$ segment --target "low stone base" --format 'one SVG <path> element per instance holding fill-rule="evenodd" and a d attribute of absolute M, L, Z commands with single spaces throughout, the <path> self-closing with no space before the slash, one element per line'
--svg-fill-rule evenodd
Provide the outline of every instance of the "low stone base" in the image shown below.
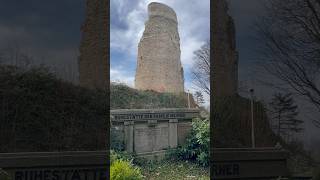
<path fill-rule="evenodd" d="M 128 152 L 137 154 L 139 155 L 144 154 L 148 157 L 148 154 L 159 154 L 159 152 L 165 152 L 164 150 L 175 148 L 185 143 L 185 140 L 192 127 L 192 119 L 199 116 L 199 109 L 171 108 L 166 109 L 125 109 L 111 110 L 111 123 L 112 127 L 119 136 L 119 137 L 124 138 L 120 141 L 124 142 L 124 150 Z"/>

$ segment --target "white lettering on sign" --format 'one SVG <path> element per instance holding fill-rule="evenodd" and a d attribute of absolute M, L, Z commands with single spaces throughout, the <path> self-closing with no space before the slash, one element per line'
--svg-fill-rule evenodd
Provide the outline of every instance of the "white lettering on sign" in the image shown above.
<path fill-rule="evenodd" d="M 240 174 L 240 168 L 239 164 L 230 164 L 225 163 L 221 164 L 213 164 L 213 172 L 215 177 L 222 176 L 239 176 Z"/>
<path fill-rule="evenodd" d="M 133 114 L 127 113 L 129 114 L 125 114 L 113 115 L 115 120 L 128 120 L 145 119 L 157 119 L 162 118 L 167 119 L 184 118 L 185 118 L 185 113 L 139 113 L 131 113 Z"/>
<path fill-rule="evenodd" d="M 30 169 L 16 170 L 14 173 L 14 180 L 105 180 L 107 179 L 106 170 L 105 168 L 97 168 L 95 169 L 35 169 L 37 170 Z"/>

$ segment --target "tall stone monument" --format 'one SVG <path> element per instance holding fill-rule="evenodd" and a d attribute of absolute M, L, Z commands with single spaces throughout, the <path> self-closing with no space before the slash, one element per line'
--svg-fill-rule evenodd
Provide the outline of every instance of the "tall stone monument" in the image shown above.
<path fill-rule="evenodd" d="M 236 49 L 235 38 L 235 27 L 234 22 L 232 18 L 228 13 L 228 3 L 224 0 L 213 0 L 213 11 L 212 9 L 213 17 L 212 21 L 213 23 L 213 60 L 213 92 L 214 96 L 219 97 L 232 96 L 237 94 L 238 76 L 238 53 Z"/>
<path fill-rule="evenodd" d="M 79 68 L 79 78 L 81 86 L 93 89 L 106 89 L 109 81 L 109 63 L 108 59 L 109 51 L 108 45 L 109 41 L 109 34 L 108 29 L 109 17 L 108 19 L 109 5 L 108 0 L 86 0 L 86 18 L 84 23 L 81 29 L 82 31 L 82 38 L 80 47 Z"/>
<path fill-rule="evenodd" d="M 211 20 L 213 24 L 211 35 L 213 42 L 213 63 L 213 77 L 211 80 L 213 87 L 214 103 L 215 105 L 211 106 L 211 112 L 216 112 L 227 115 L 221 117 L 228 117 L 227 119 L 223 118 L 215 118 L 212 122 L 211 131 L 215 132 L 215 137 L 214 142 L 210 144 L 212 150 L 216 147 L 222 148 L 231 146 L 238 147 L 248 147 L 253 145 L 254 143 L 256 147 L 269 147 L 274 146 L 276 141 L 278 141 L 270 127 L 268 117 L 264 107 L 262 103 L 255 100 L 251 109 L 252 100 L 238 95 L 237 96 L 238 72 L 238 52 L 236 51 L 235 38 L 235 27 L 233 19 L 228 13 L 228 5 L 226 0 L 214 0 L 211 2 L 212 6 Z M 216 127 L 228 126 L 228 131 L 216 131 Z M 254 122 L 254 133 L 255 139 L 252 141 L 252 122 Z"/>
<path fill-rule="evenodd" d="M 176 14 L 173 9 L 164 4 L 152 2 L 148 6 L 149 19 L 145 22 L 145 29 L 138 46 L 138 52 L 136 73 L 135 80 L 135 88 L 142 90 L 153 90 L 159 92 L 166 92 L 177 93 L 184 92 L 184 83 L 183 68 L 181 64 L 180 57 L 181 52 L 180 49 L 180 40 L 178 30 L 178 23 Z"/>

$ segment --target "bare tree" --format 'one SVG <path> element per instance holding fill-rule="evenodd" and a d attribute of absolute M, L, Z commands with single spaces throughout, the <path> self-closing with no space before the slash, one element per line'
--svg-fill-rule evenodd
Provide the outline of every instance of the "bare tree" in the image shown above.
<path fill-rule="evenodd" d="M 196 91 L 194 94 L 194 95 L 196 102 L 199 106 L 205 102 L 204 98 L 201 92 L 200 91 Z"/>
<path fill-rule="evenodd" d="M 201 92 L 203 92 L 209 95 L 210 95 L 210 46 L 209 42 L 206 42 L 200 49 L 194 52 L 195 57 L 194 58 L 195 62 L 193 66 L 193 69 L 192 73 L 193 77 L 193 82 Z"/>
<path fill-rule="evenodd" d="M 304 121 L 297 119 L 298 113 L 297 108 L 298 110 L 298 106 L 294 104 L 296 103 L 294 101 L 291 93 L 281 94 L 283 93 L 275 93 L 270 104 L 270 109 L 272 124 L 276 124 L 273 129 L 276 131 L 278 136 L 280 137 L 280 136 L 284 138 L 289 142 L 292 137 L 293 133 L 299 133 L 303 131 L 302 124 L 303 126 Z"/>
<path fill-rule="evenodd" d="M 320 73 L 320 0 L 267 0 L 265 5 L 266 9 L 266 13 L 261 17 L 257 23 L 257 30 L 262 46 L 260 50 L 263 67 L 272 75 L 277 78 L 297 94 L 305 98 L 320 112 L 320 83 L 319 79 Z M 320 121 L 314 121 L 316 125 L 320 126 Z"/>

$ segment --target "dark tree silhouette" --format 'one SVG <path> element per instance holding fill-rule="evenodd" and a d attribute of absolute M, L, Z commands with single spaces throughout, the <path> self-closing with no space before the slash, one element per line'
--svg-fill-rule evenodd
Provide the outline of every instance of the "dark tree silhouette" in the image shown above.
<path fill-rule="evenodd" d="M 300 132 L 304 129 L 301 127 L 304 122 L 301 120 L 297 119 L 298 111 L 297 112 L 298 107 L 294 102 L 293 98 L 291 93 L 284 94 L 278 93 L 274 94 L 274 95 L 270 104 L 271 120 L 277 125 L 273 127 L 275 131 L 276 131 L 278 136 L 285 137 L 288 141 L 291 137 L 292 133 L 298 133 Z"/>
<path fill-rule="evenodd" d="M 318 111 L 320 114 L 320 84 L 319 80 L 320 72 L 320 0 L 267 0 L 265 5 L 266 9 L 265 14 L 261 17 L 257 23 L 257 36 L 262 47 L 259 47 L 260 59 L 263 66 L 269 73 L 281 81 L 282 84 L 290 88 L 295 93 L 307 99 Z M 314 120 L 315 125 L 320 126 L 320 121 Z"/>

